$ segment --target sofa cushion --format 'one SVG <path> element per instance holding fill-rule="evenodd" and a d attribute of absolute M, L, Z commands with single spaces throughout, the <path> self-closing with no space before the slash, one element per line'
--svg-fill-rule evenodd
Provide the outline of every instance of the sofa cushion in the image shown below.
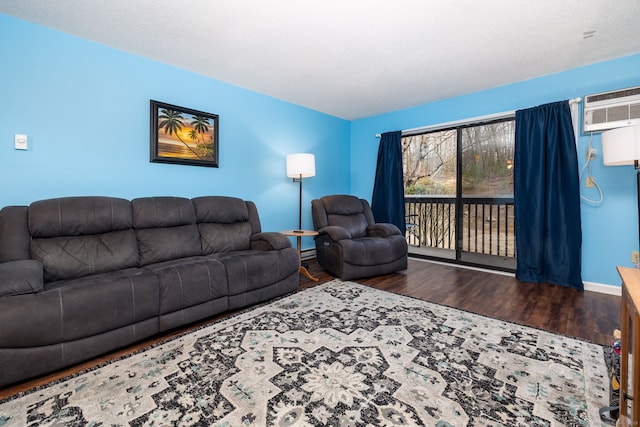
<path fill-rule="evenodd" d="M 196 218 L 194 208 L 190 200 L 185 198 L 168 196 L 166 197 L 150 197 L 140 198 L 132 200 L 133 218 L 134 228 L 138 229 L 147 228 L 156 228 L 171 227 L 189 224 L 195 224 Z"/>
<path fill-rule="evenodd" d="M 43 263 L 45 281 L 51 281 L 76 278 L 137 266 L 138 260 L 138 246 L 134 230 L 129 229 L 96 235 L 80 236 L 72 236 L 49 238 L 33 239 L 31 245 L 32 258 Z"/>
<path fill-rule="evenodd" d="M 247 221 L 242 223 L 228 224 L 220 224 L 206 223 L 198 225 L 201 239 L 202 251 L 204 255 L 249 249 L 251 244 L 250 224 Z"/>
<path fill-rule="evenodd" d="M 33 260 L 19 260 L 2 263 L 0 263 L 0 297 L 34 293 L 43 290 L 43 267 L 40 262 Z"/>
<path fill-rule="evenodd" d="M 200 238 L 197 227 L 194 223 L 193 225 L 164 228 L 144 229 L 136 231 L 140 253 L 140 265 L 144 266 L 164 261 L 193 256 L 200 255 Z"/>
<path fill-rule="evenodd" d="M 34 294 L 21 295 L 10 298 L 0 298 L 0 322 L 3 326 L 3 332 L 0 336 L 0 347 L 35 347 L 71 341 L 98 334 L 146 320 L 158 315 L 159 288 L 157 279 L 153 274 L 140 269 L 134 268 L 82 278 L 55 282 L 45 285 L 45 291 Z"/>
<path fill-rule="evenodd" d="M 194 208 L 189 199 L 177 197 L 147 197 L 132 200 L 133 214 L 133 221 L 137 236 L 140 254 L 140 265 L 143 266 L 174 259 L 200 255 L 201 251 L 200 236 L 195 222 L 196 218 Z"/>
<path fill-rule="evenodd" d="M 30 246 L 31 257 L 43 263 L 45 282 L 82 277 L 136 266 L 138 261 L 138 252 L 137 243 L 132 228 L 132 217 L 130 201 L 108 197 L 68 197 L 33 202 L 28 208 L 28 224 L 32 238 Z"/>
<path fill-rule="evenodd" d="M 251 250 L 212 255 L 223 263 L 226 269 L 229 286 L 228 292 L 230 296 L 252 291 L 271 285 L 297 272 L 299 267 L 299 258 L 296 250 L 292 248 L 287 248 L 282 250 L 272 251 L 255 251 Z"/>
<path fill-rule="evenodd" d="M 94 235 L 108 232 L 128 229 L 132 227 L 132 217 L 130 201 L 117 198 L 92 196 L 94 197 L 69 197 L 43 200 L 32 203 L 29 207 L 28 218 L 30 234 L 34 238 L 45 238 L 65 236 Z"/>
<path fill-rule="evenodd" d="M 239 198 L 224 196 L 205 196 L 192 199 L 193 205 L 195 210 L 197 222 L 220 223 L 227 224 L 239 222 L 247 222 L 249 219 L 249 213 L 246 202 Z"/>
<path fill-rule="evenodd" d="M 177 260 L 173 260 L 145 266 L 144 268 L 152 272 L 158 277 L 160 290 L 159 313 L 164 314 L 173 312 L 178 310 L 228 296 L 227 276 L 224 265 L 219 260 L 200 257 L 191 257 Z"/>
<path fill-rule="evenodd" d="M 253 230 L 250 220 L 249 210 L 245 201 L 237 198 L 221 196 L 209 196 L 192 199 L 202 243 L 202 251 L 204 255 L 250 249 Z"/>

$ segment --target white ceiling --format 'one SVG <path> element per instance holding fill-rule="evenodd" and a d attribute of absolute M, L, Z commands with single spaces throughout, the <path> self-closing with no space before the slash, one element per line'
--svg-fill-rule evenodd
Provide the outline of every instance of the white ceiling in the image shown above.
<path fill-rule="evenodd" d="M 225 82 L 346 119 L 362 118 L 486 89 L 640 52 L 640 0 L 632 0 L 233 0 L 0 0 L 0 12 L 204 75 Z"/>

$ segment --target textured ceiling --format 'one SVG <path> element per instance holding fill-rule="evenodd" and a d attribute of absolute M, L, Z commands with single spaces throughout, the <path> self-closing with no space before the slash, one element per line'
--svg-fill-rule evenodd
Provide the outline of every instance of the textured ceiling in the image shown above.
<path fill-rule="evenodd" d="M 321 1 L 285 0 L 0 0 L 0 12 L 268 95 L 346 119 L 362 118 L 486 89 L 640 52 L 640 0 L 327 0 Z"/>

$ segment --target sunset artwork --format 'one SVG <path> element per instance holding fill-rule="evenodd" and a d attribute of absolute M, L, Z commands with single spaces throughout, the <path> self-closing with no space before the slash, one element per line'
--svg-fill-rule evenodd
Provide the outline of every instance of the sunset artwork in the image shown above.
<path fill-rule="evenodd" d="M 172 163 L 217 167 L 218 152 L 218 115 L 206 113 L 162 103 L 151 101 L 152 127 L 152 149 L 151 162 Z"/>

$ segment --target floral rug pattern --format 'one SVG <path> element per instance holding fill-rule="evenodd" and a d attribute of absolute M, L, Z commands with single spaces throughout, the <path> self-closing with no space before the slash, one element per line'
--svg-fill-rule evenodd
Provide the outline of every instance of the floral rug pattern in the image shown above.
<path fill-rule="evenodd" d="M 0 426 L 294 426 L 601 426 L 598 409 L 608 404 L 608 379 L 601 346 L 346 282 L 336 280 L 299 292 L 50 385 L 0 402 Z"/>

